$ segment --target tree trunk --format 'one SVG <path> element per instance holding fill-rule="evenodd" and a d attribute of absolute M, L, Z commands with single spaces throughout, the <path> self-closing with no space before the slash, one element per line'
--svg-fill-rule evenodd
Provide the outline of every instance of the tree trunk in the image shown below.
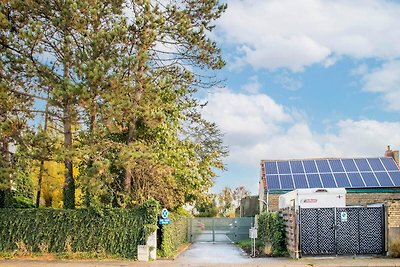
<path fill-rule="evenodd" d="M 90 115 L 89 129 L 89 133 L 92 135 L 91 142 L 93 142 L 94 134 L 95 136 L 96 119 L 96 115 L 97 113 L 95 108 L 94 108 Z M 84 188 L 84 204 L 86 207 L 90 207 L 91 203 L 92 195 L 93 194 L 90 189 L 89 186 L 90 188 L 89 180 L 87 180 L 87 181 Z M 88 162 L 87 167 L 89 170 L 93 165 L 93 156 L 91 155 L 90 154 Z M 95 106 L 95 101 L 93 98 L 93 103 Z"/>
<path fill-rule="evenodd" d="M 36 208 L 39 208 L 41 195 L 42 183 L 43 174 L 44 170 L 44 165 L 45 161 L 43 158 L 40 163 L 40 168 L 38 178 L 38 185 L 36 199 Z M 47 137 L 48 118 L 48 110 L 49 104 L 48 102 L 46 103 L 45 112 L 45 113 L 44 132 L 46 136 Z M 47 95 L 47 98 L 49 98 L 49 95 Z"/>
<path fill-rule="evenodd" d="M 65 165 L 65 180 L 63 192 L 63 196 L 64 208 L 71 209 L 75 209 L 75 186 L 73 174 L 73 166 L 72 157 L 70 153 L 72 152 L 72 131 L 71 129 L 72 125 L 70 115 L 71 111 L 69 105 L 66 105 L 64 112 L 65 115 L 64 120 L 64 144 L 67 154 L 64 161 Z"/>
<path fill-rule="evenodd" d="M 1 139 L 1 146 L 2 156 L 4 167 L 8 167 L 10 161 L 9 144 L 9 143 L 6 137 L 5 137 Z"/>
<path fill-rule="evenodd" d="M 136 88 L 134 93 L 134 97 L 133 101 L 137 106 L 139 104 L 143 94 L 144 90 L 144 81 L 146 66 L 146 61 L 139 57 L 138 60 L 138 70 L 135 74 Z M 126 142 L 128 146 L 135 138 L 136 133 L 136 129 L 138 117 L 134 114 L 128 126 L 128 133 Z M 132 185 L 133 181 L 132 172 L 129 166 L 125 170 L 125 177 L 124 184 L 126 193 L 131 194 L 132 192 Z M 147 52 L 146 48 L 141 48 L 137 50 L 145 51 Z M 137 54 L 138 56 L 142 53 L 139 51 Z"/>
<path fill-rule="evenodd" d="M 72 108 L 71 97 L 68 91 L 68 85 L 70 73 L 70 49 L 68 44 L 67 39 L 65 39 L 64 48 L 65 48 L 64 61 L 63 68 L 64 66 L 64 72 L 63 76 L 64 80 L 64 86 L 65 94 L 63 104 L 63 111 L 64 115 L 63 119 L 64 135 L 64 145 L 66 154 L 64 159 L 65 169 L 65 178 L 63 192 L 63 204 L 64 208 L 69 209 L 75 209 L 75 186 L 73 174 L 73 169 L 72 152 L 73 148 L 72 146 L 73 142 L 72 129 Z"/>
<path fill-rule="evenodd" d="M 39 208 L 41 195 L 42 180 L 44 168 L 44 160 L 41 160 L 40 164 L 40 168 L 38 178 L 38 186 L 36 198 L 36 208 Z"/>
<path fill-rule="evenodd" d="M 130 194 L 132 189 L 132 172 L 129 166 L 127 168 L 126 166 L 125 173 L 124 188 L 126 193 Z M 126 142 L 128 146 L 134 139 L 134 137 L 136 129 L 136 120 L 137 122 L 136 116 L 129 125 L 127 139 Z"/>

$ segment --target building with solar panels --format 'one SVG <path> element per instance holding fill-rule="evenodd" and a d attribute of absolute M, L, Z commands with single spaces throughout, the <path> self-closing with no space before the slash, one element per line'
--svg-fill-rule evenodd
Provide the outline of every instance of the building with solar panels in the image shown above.
<path fill-rule="evenodd" d="M 331 158 L 309 159 L 285 160 L 261 160 L 260 198 L 260 207 L 265 210 L 266 205 L 269 211 L 274 211 L 278 210 L 279 196 L 288 192 L 298 189 L 310 189 L 345 188 L 347 193 L 346 196 L 346 205 L 349 206 L 376 204 L 395 199 L 400 199 L 400 174 L 398 156 L 398 151 L 392 151 L 389 146 L 384 157 L 368 158 Z"/>

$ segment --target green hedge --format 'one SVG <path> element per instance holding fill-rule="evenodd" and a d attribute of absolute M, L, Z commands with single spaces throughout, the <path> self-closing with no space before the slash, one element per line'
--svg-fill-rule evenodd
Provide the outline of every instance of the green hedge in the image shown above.
<path fill-rule="evenodd" d="M 265 246 L 271 245 L 271 250 L 272 256 L 283 256 L 287 255 L 286 238 L 284 223 L 282 218 L 280 218 L 278 212 L 265 212 L 261 213 L 258 219 L 258 236 L 261 240 Z"/>
<path fill-rule="evenodd" d="M 171 220 L 171 225 L 163 225 L 161 229 L 161 242 L 160 247 L 158 251 L 159 256 L 164 257 L 170 257 L 175 255 L 179 247 L 183 244 L 188 243 L 187 236 L 188 238 L 188 218 L 184 216 L 168 213 Z"/>
<path fill-rule="evenodd" d="M 32 252 L 39 252 L 41 247 L 47 247 L 48 251 L 57 253 L 64 252 L 104 252 L 109 255 L 127 258 L 135 258 L 137 255 L 137 245 L 145 243 L 146 236 L 156 227 L 156 223 L 158 211 L 158 203 L 151 201 L 136 209 L 106 209 L 102 210 L 82 209 L 72 210 L 50 209 L 0 209 L 0 252 L 7 252 L 16 250 L 21 243 Z"/>

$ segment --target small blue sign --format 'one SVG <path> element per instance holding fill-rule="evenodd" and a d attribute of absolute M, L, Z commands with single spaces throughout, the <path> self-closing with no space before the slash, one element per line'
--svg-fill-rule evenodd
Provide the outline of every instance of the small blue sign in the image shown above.
<path fill-rule="evenodd" d="M 163 209 L 162 209 L 161 213 L 161 217 L 165 219 L 168 217 L 169 213 L 167 209 L 165 208 Z"/>
<path fill-rule="evenodd" d="M 172 221 L 168 218 L 160 218 L 159 220 L 159 224 L 162 225 L 169 225 L 171 222 Z"/>

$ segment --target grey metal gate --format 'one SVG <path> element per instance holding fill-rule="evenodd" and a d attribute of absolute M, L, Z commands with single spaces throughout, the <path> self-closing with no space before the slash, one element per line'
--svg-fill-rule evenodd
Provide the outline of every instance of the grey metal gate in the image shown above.
<path fill-rule="evenodd" d="M 254 224 L 254 217 L 230 218 L 212 218 L 202 217 L 200 218 L 190 218 L 188 231 L 189 237 L 190 242 L 217 242 L 230 243 L 249 238 L 249 230 Z"/>
<path fill-rule="evenodd" d="M 300 240 L 301 254 L 306 255 L 339 254 L 379 254 L 383 253 L 385 249 L 384 244 L 385 239 L 384 230 L 384 207 L 360 207 L 338 208 L 300 208 Z"/>

